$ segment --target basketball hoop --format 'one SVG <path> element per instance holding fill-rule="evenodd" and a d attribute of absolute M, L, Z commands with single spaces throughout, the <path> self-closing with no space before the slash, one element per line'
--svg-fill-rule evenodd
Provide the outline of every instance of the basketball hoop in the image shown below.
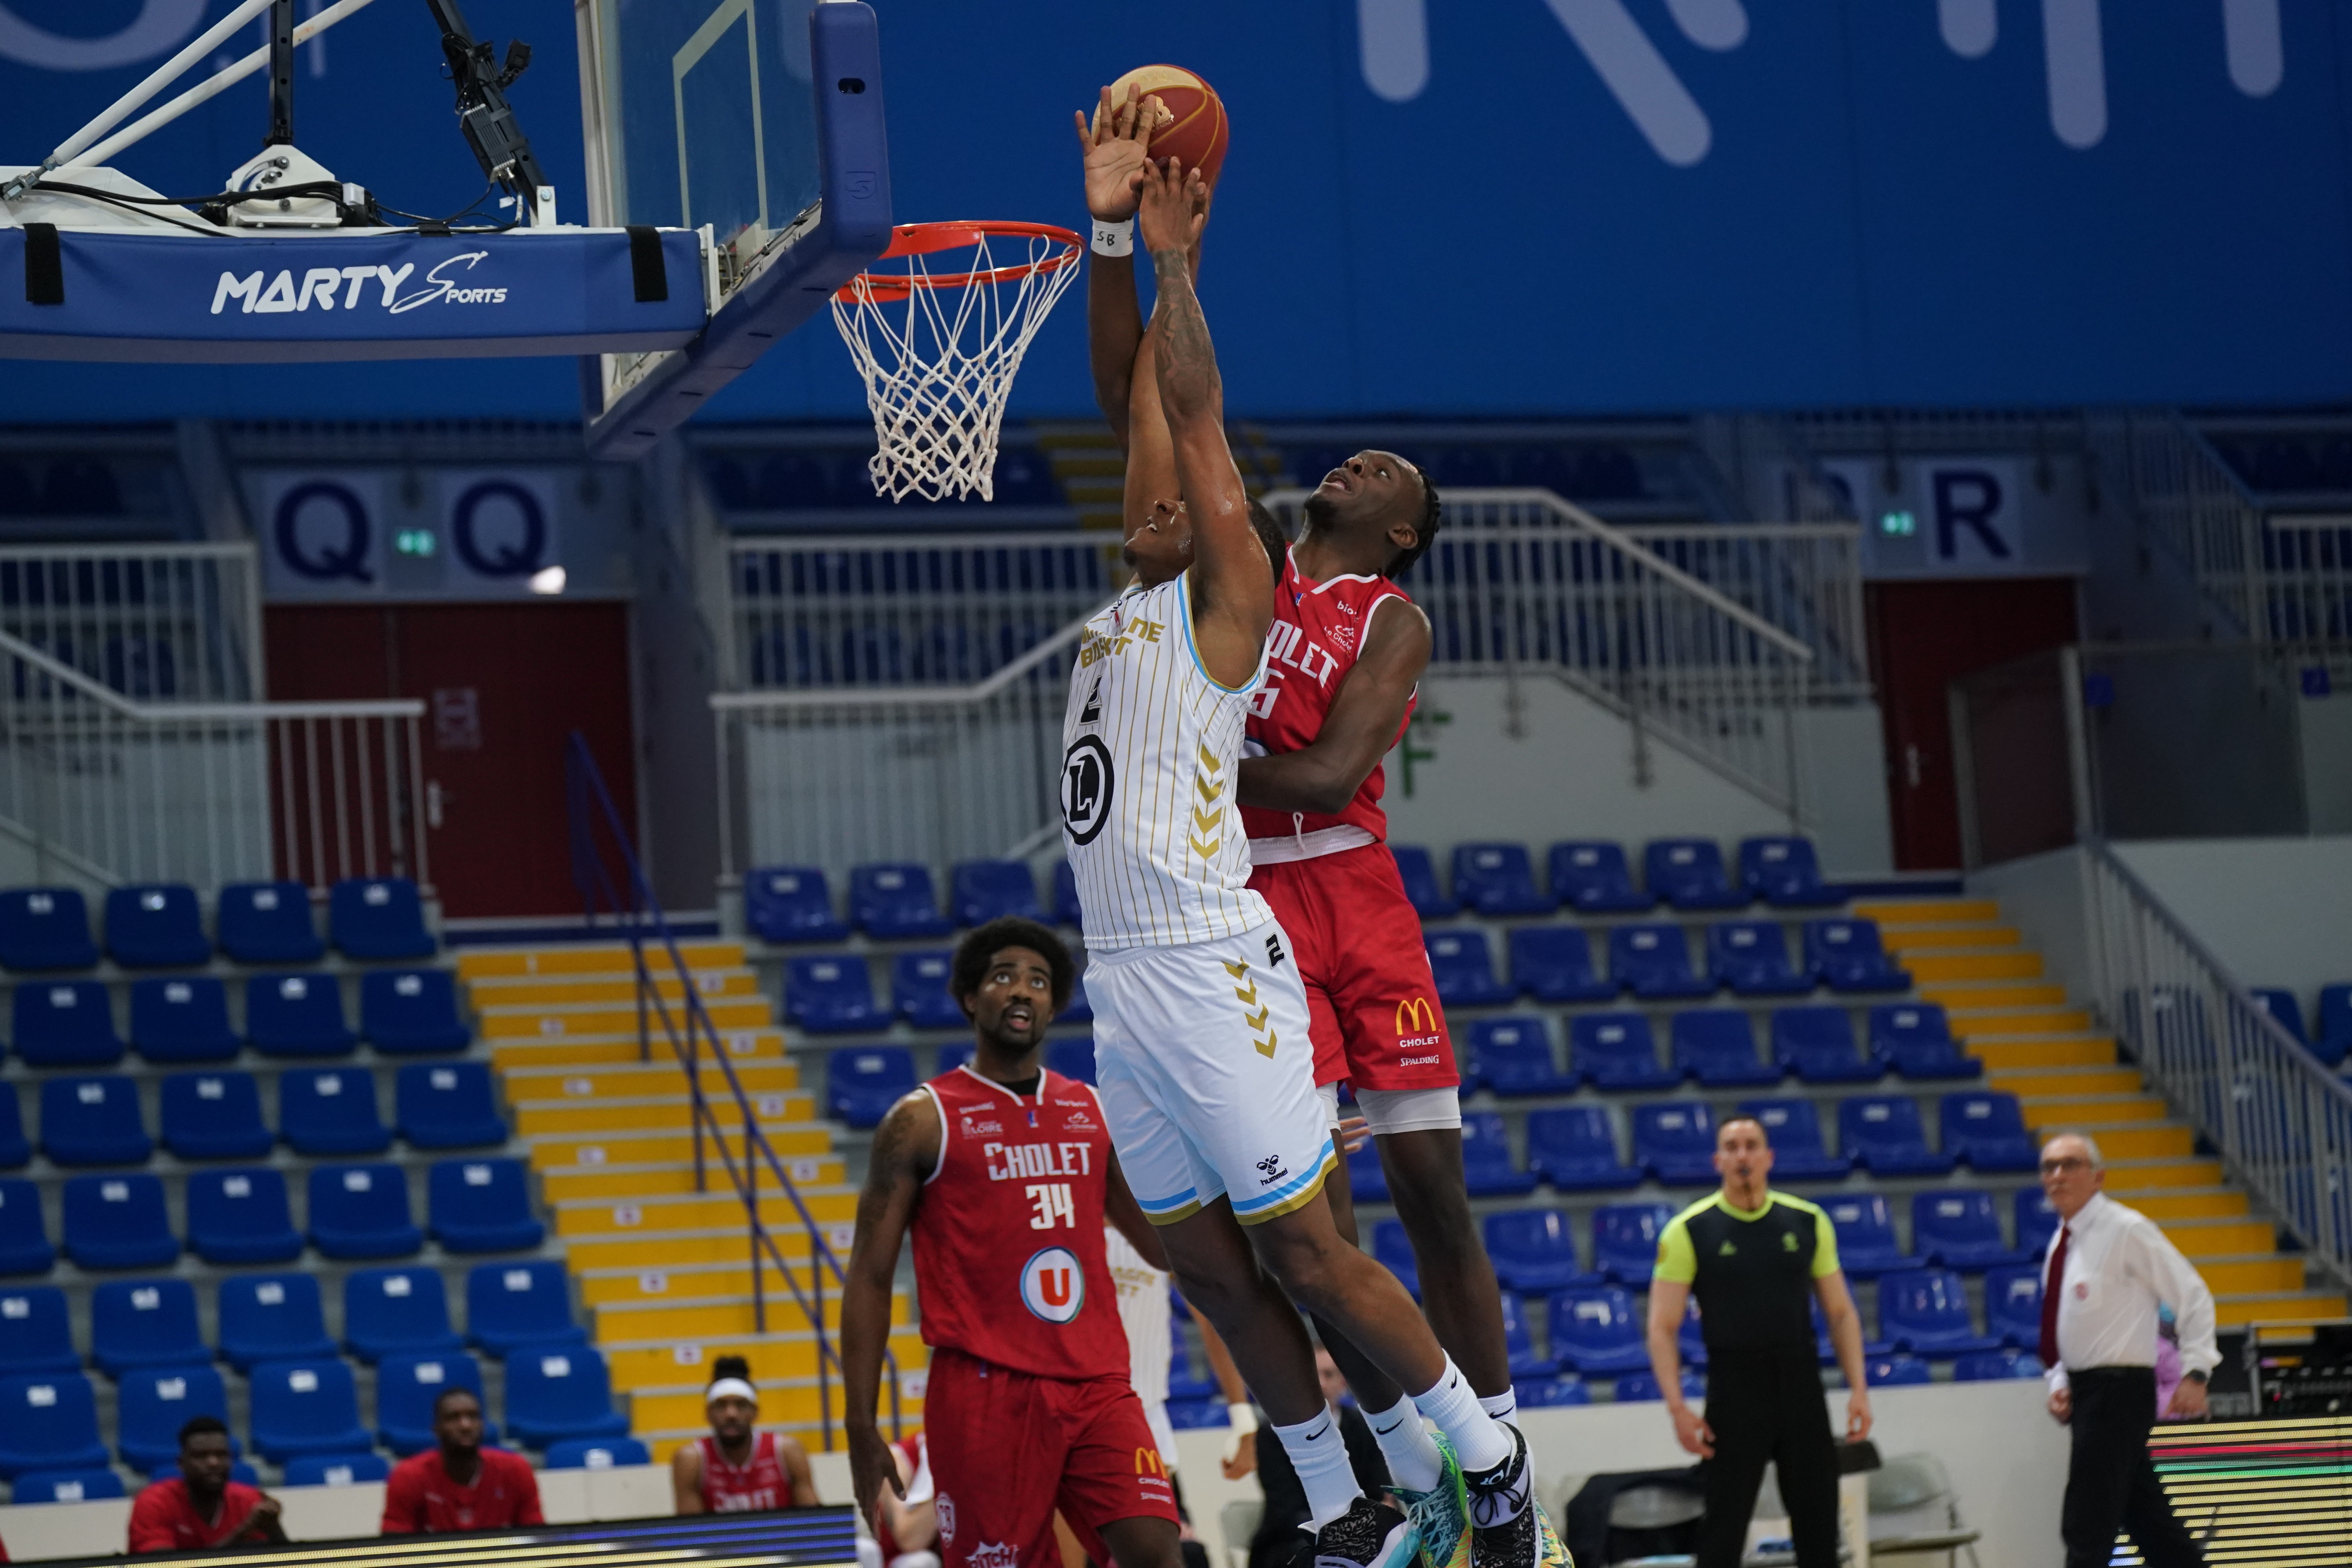
<path fill-rule="evenodd" d="M 877 494 L 892 500 L 992 498 L 992 472 L 1008 391 L 1030 342 L 1061 294 L 1077 276 L 1082 237 L 1066 228 L 1028 223 L 950 221 L 898 226 L 879 262 L 901 261 L 905 270 L 868 270 L 843 287 L 833 297 L 833 315 L 863 379 L 877 430 L 877 450 L 868 464 Z M 999 265 L 990 241 L 1020 248 L 1020 258 Z"/>

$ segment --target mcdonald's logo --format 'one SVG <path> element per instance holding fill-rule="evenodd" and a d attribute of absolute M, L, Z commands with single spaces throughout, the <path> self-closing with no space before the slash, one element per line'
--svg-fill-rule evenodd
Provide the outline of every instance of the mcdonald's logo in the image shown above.
<path fill-rule="evenodd" d="M 1139 1447 L 1134 1449 L 1134 1464 L 1135 1473 L 1139 1476 L 1148 1474 L 1163 1477 L 1167 1474 L 1162 1458 L 1155 1447 Z"/>
<path fill-rule="evenodd" d="M 1428 1036 L 1437 1032 L 1435 1010 L 1424 996 L 1415 995 L 1400 1003 L 1396 1009 L 1394 1025 L 1396 1036 L 1401 1041 L 1411 1036 Z"/>

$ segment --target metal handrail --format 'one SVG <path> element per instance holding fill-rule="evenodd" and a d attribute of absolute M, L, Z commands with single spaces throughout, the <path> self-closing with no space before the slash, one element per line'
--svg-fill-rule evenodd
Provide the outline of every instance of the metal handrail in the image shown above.
<path fill-rule="evenodd" d="M 1112 601 L 1107 600 L 981 681 L 960 687 L 836 688 L 811 690 L 760 690 L 714 693 L 709 700 L 714 711 L 766 710 L 834 707 L 950 706 L 980 702 L 996 694 L 1080 638 L 1087 624 Z"/>
<path fill-rule="evenodd" d="M 831 1384 L 845 1371 L 823 1320 L 825 1278 L 829 1271 L 840 1300 L 845 1283 L 843 1268 L 769 1140 L 706 1008 L 665 911 L 646 877 L 583 734 L 575 730 L 566 743 L 566 784 L 573 877 L 591 926 L 598 921 L 600 902 L 629 943 L 636 984 L 641 1061 L 650 1062 L 656 1022 L 686 1075 L 694 1125 L 696 1192 L 709 1192 L 705 1136 L 709 1137 L 730 1185 L 744 1205 L 752 1281 L 755 1332 L 767 1333 L 763 1268 L 772 1262 L 809 1323 L 817 1343 L 821 1434 L 827 1451 L 833 1447 Z M 799 1216 L 811 1247 L 811 1289 L 803 1290 L 760 1212 L 759 1172 L 761 1163 Z M 743 1154 L 740 1171 L 719 1116 L 702 1090 L 701 1075 L 704 1041 L 740 1115 Z M 667 952 L 682 996 L 683 1030 L 660 992 L 645 952 L 648 933 Z M 625 903 L 606 870 L 593 836 L 600 820 L 621 855 L 629 890 Z M 886 1336 L 885 1355 L 893 1437 L 901 1428 L 900 1373 Z"/>

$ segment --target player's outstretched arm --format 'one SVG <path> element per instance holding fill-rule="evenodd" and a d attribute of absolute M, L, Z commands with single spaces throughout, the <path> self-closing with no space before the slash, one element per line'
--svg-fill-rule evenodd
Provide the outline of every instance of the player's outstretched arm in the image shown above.
<path fill-rule="evenodd" d="M 1087 276 L 1087 314 L 1089 355 L 1097 401 L 1122 450 L 1129 448 L 1131 393 L 1145 329 L 1138 298 L 1132 253 L 1113 257 L 1096 252 L 1090 255 Z M 1082 153 L 1086 198 L 1090 217 L 1098 226 L 1128 223 L 1136 215 L 1135 174 L 1147 159 L 1150 135 L 1166 111 L 1156 98 L 1145 98 L 1132 83 L 1124 101 L 1114 102 L 1110 89 L 1105 86 L 1092 121 L 1081 110 L 1075 114 Z"/>
<path fill-rule="evenodd" d="M 873 1524 L 877 1497 L 886 1484 L 900 1498 L 905 1494 L 889 1447 L 877 1426 L 880 1377 L 889 1331 L 891 1295 L 901 1247 L 925 1178 L 938 1165 L 943 1131 L 935 1103 L 919 1090 L 898 1100 L 877 1130 L 866 1184 L 860 1194 L 850 1260 L 845 1268 L 840 1313 L 840 1347 L 855 1503 Z"/>
<path fill-rule="evenodd" d="M 1197 170 L 1186 174 L 1172 159 L 1140 172 L 1139 228 L 1151 253 L 1159 297 L 1151 330 L 1161 403 L 1172 439 L 1180 490 L 1192 522 L 1193 563 L 1188 574 L 1197 653 L 1211 678 L 1228 688 L 1247 684 L 1258 667 L 1274 607 L 1272 566 L 1250 521 L 1247 495 L 1224 434 L 1222 386 L 1210 334 L 1191 274 L 1190 249 L 1205 222 L 1208 192 Z"/>
<path fill-rule="evenodd" d="M 1342 811 L 1395 741 L 1414 689 L 1427 668 L 1433 637 L 1426 615 L 1409 601 L 1393 595 L 1376 603 L 1359 658 L 1345 677 L 1315 742 L 1297 751 L 1246 758 L 1240 763 L 1238 795 L 1241 804 L 1272 809 L 1331 814 Z"/>

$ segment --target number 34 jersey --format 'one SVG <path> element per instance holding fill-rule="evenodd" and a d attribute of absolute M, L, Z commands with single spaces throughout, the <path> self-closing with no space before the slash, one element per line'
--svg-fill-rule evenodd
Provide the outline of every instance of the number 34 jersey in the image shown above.
<path fill-rule="evenodd" d="M 1034 1094 L 1023 1096 L 962 1066 L 921 1086 L 939 1109 L 942 1130 L 940 1161 L 917 1202 L 912 1226 L 921 1335 L 927 1343 L 1031 1374 L 1068 1380 L 1129 1374 L 1129 1351 L 1103 1239 L 1110 1142 L 1099 1102 L 1089 1086 L 1045 1069 Z"/>

